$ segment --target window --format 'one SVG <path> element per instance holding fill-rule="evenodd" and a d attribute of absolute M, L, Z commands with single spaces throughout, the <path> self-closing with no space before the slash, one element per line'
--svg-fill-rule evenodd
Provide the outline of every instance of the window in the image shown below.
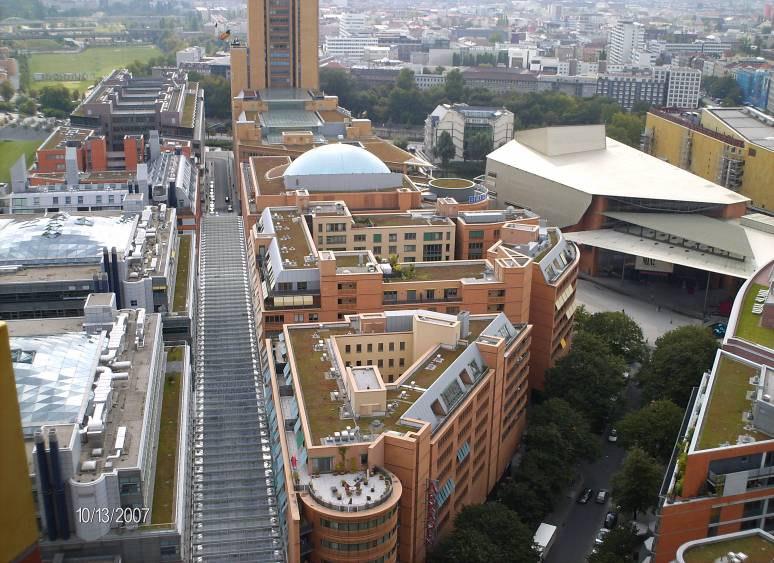
<path fill-rule="evenodd" d="M 388 253 L 391 255 L 396 255 L 397 253 L 397 246 L 392 245 L 388 247 L 390 248 L 389 249 Z"/>
<path fill-rule="evenodd" d="M 397 234 L 395 233 L 390 233 L 389 236 L 389 242 L 397 242 Z"/>
<path fill-rule="evenodd" d="M 267 323 L 275 323 L 279 324 L 284 323 L 284 315 L 266 315 L 265 319 Z"/>
<path fill-rule="evenodd" d="M 409 240 L 416 240 L 416 233 L 414 232 L 408 232 L 404 233 L 404 240 L 408 241 Z"/>
<path fill-rule="evenodd" d="M 360 354 L 361 352 L 362 354 L 362 346 L 361 344 L 357 344 L 356 347 L 356 353 Z"/>
<path fill-rule="evenodd" d="M 403 251 L 406 252 L 416 252 L 416 245 L 404 245 Z"/>
<path fill-rule="evenodd" d="M 425 261 L 441 261 L 443 253 L 443 249 L 441 244 L 429 244 L 424 246 L 423 259 Z"/>
<path fill-rule="evenodd" d="M 391 368 L 395 367 L 394 366 L 394 359 L 392 358 L 391 357 L 388 361 L 388 366 Z"/>
<path fill-rule="evenodd" d="M 427 300 L 431 300 L 435 299 L 435 290 L 433 289 L 427 289 L 426 292 L 426 298 Z"/>
<path fill-rule="evenodd" d="M 96 202 L 97 204 L 101 204 L 102 202 L 102 195 L 96 195 Z"/>
<path fill-rule="evenodd" d="M 424 241 L 435 241 L 442 240 L 443 236 L 443 233 L 439 232 L 425 232 L 423 238 Z"/>
<path fill-rule="evenodd" d="M 326 239 L 326 244 L 346 244 L 346 235 L 336 235 L 332 236 L 327 236 Z"/>
<path fill-rule="evenodd" d="M 316 313 L 310 313 L 309 316 L 309 321 L 311 322 L 318 321 L 319 319 L 319 315 Z"/>
<path fill-rule="evenodd" d="M 377 364 L 379 368 L 382 368 L 383 366 L 383 359 L 378 359 Z"/>
<path fill-rule="evenodd" d="M 366 240 L 366 235 L 364 234 L 357 234 L 359 235 L 354 235 L 354 242 L 365 242 Z"/>
<path fill-rule="evenodd" d="M 373 347 L 372 343 L 368 343 L 367 346 L 367 351 L 368 353 L 372 353 L 373 349 Z"/>
<path fill-rule="evenodd" d="M 57 204 L 59 203 L 59 197 L 54 195 L 52 203 L 56 205 Z"/>
<path fill-rule="evenodd" d="M 416 290 L 408 290 L 407 293 L 407 300 L 410 301 L 416 301 L 417 299 L 417 294 Z"/>
<path fill-rule="evenodd" d="M 332 223 L 326 225 L 326 232 L 346 232 L 346 225 L 343 223 Z"/>
<path fill-rule="evenodd" d="M 302 313 L 298 313 L 294 314 L 294 322 L 304 322 L 304 314 Z"/>
<path fill-rule="evenodd" d="M 405 341 L 401 341 L 399 344 L 399 350 L 401 351 L 405 351 Z"/>
<path fill-rule="evenodd" d="M 373 242 L 376 243 L 381 243 L 382 241 L 382 235 L 380 234 L 374 234 L 373 237 Z"/>
<path fill-rule="evenodd" d="M 388 345 L 388 351 L 393 352 L 394 352 L 395 348 L 395 346 L 394 342 L 389 342 Z"/>
<path fill-rule="evenodd" d="M 345 353 L 349 354 L 350 352 L 351 354 L 351 345 L 347 344 L 346 346 L 345 344 Z"/>
<path fill-rule="evenodd" d="M 111 203 L 115 203 L 115 196 L 111 194 L 112 195 L 108 195 L 108 203 L 113 204 Z"/>
<path fill-rule="evenodd" d="M 399 367 L 404 367 L 405 365 L 405 358 L 401 357 L 400 359 L 399 357 Z"/>
<path fill-rule="evenodd" d="M 130 302 L 130 306 L 135 307 L 138 305 L 138 301 L 136 300 L 131 300 Z"/>
<path fill-rule="evenodd" d="M 397 291 L 385 291 L 383 295 L 383 301 L 386 303 L 393 303 L 397 302 Z"/>
<path fill-rule="evenodd" d="M 84 202 L 84 196 L 77 196 L 77 203 L 79 204 L 83 204 Z"/>
<path fill-rule="evenodd" d="M 381 342 L 379 342 L 378 345 L 378 352 L 383 352 L 384 348 L 384 344 Z"/>
<path fill-rule="evenodd" d="M 297 289 L 300 291 L 306 291 L 307 289 L 307 282 L 303 281 L 305 282 L 297 282 Z"/>
<path fill-rule="evenodd" d="M 469 238 L 474 239 L 479 239 L 484 238 L 484 231 L 482 230 L 477 230 L 475 231 L 470 231 L 469 236 Z"/>
<path fill-rule="evenodd" d="M 380 246 L 375 246 L 374 245 L 373 250 L 374 255 L 378 256 L 382 254 L 382 247 Z"/>

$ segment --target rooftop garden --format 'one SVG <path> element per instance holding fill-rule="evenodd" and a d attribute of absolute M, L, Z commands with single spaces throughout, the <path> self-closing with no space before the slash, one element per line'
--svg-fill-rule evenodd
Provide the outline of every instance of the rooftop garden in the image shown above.
<path fill-rule="evenodd" d="M 479 278 L 484 274 L 485 264 L 482 262 L 449 261 L 447 262 L 439 262 L 434 265 L 416 264 L 412 263 L 396 264 L 393 268 L 393 273 L 392 277 L 385 277 L 385 282 L 421 281 L 446 280 L 452 280 L 457 281 L 463 278 Z"/>
<path fill-rule="evenodd" d="M 535 256 L 534 261 L 539 263 L 545 256 L 559 241 L 559 236 L 556 229 L 550 229 L 548 232 L 550 243 L 547 247 Z"/>
<path fill-rule="evenodd" d="M 191 236 L 179 236 L 178 258 L 176 280 L 173 299 L 173 312 L 185 312 L 187 309 L 187 294 L 190 263 L 191 241 Z"/>
<path fill-rule="evenodd" d="M 175 371 L 166 372 L 164 384 L 162 407 L 157 448 L 156 471 L 155 477 L 151 524 L 163 524 L 172 522 L 174 515 L 174 507 L 176 468 L 178 440 L 178 427 L 180 404 L 181 374 Z M 178 351 L 181 358 L 183 347 L 175 347 L 170 351 L 169 356 Z"/>
<path fill-rule="evenodd" d="M 774 329 L 772 329 L 761 326 L 761 315 L 752 314 L 752 308 L 755 303 L 755 299 L 759 291 L 768 289 L 767 286 L 759 284 L 750 284 L 744 299 L 741 310 L 739 314 L 735 337 L 736 336 L 753 343 L 759 344 L 770 348 L 774 348 Z"/>
<path fill-rule="evenodd" d="M 715 448 L 727 444 L 736 444 L 739 436 L 743 434 L 748 434 L 758 439 L 767 439 L 765 435 L 757 432 L 745 430 L 745 412 L 750 411 L 752 407 L 751 400 L 747 398 L 748 392 L 752 390 L 749 380 L 757 374 L 758 370 L 751 366 L 732 359 L 726 355 L 722 355 L 718 364 L 715 376 L 715 380 L 704 417 L 697 446 L 699 450 Z"/>
<path fill-rule="evenodd" d="M 187 94 L 185 97 L 185 101 L 184 105 L 182 118 L 181 125 L 185 127 L 189 127 L 193 126 L 193 119 L 197 100 L 196 95 L 192 94 Z"/>
<path fill-rule="evenodd" d="M 737 553 L 741 552 L 745 554 L 750 562 L 774 561 L 774 544 L 758 534 L 749 536 L 729 539 L 689 548 L 684 553 L 684 559 L 686 563 L 712 563 L 732 552 Z"/>

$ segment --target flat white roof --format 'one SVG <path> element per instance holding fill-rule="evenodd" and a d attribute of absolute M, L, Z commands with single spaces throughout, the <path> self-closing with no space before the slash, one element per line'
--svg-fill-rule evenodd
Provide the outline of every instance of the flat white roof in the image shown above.
<path fill-rule="evenodd" d="M 590 195 L 727 204 L 750 201 L 743 196 L 610 138 L 606 136 L 604 148 L 600 148 L 595 130 L 588 126 L 542 128 L 549 131 L 540 138 L 541 130 L 528 131 L 489 154 L 486 158 Z M 554 149 L 554 143 L 562 144 Z M 542 151 L 532 146 L 541 147 Z"/>

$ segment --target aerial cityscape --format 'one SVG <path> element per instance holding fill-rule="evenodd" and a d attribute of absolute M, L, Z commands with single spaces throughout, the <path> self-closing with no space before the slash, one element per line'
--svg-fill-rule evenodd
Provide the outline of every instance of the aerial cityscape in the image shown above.
<path fill-rule="evenodd" d="M 698 1 L 427 0 L 0 0 L 0 505 L 0 563 L 264 562 L 269 563 L 774 563 L 774 2 L 767 0 Z"/>

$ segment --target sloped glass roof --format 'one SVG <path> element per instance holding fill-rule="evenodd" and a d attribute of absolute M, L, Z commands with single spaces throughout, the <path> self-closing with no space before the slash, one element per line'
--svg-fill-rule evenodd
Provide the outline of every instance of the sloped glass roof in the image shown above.
<path fill-rule="evenodd" d="M 124 254 L 131 242 L 137 218 L 136 214 L 110 216 L 76 216 L 63 213 L 30 219 L 0 219 L 0 265 L 23 265 L 30 266 L 52 264 L 83 264 L 100 263 L 102 259 L 102 249 L 116 247 L 119 253 Z"/>
<path fill-rule="evenodd" d="M 11 337 L 12 360 L 24 434 L 31 435 L 44 424 L 72 423 L 81 420 L 87 404 L 100 354 L 100 336 L 81 332 L 46 336 L 26 337 Z"/>

